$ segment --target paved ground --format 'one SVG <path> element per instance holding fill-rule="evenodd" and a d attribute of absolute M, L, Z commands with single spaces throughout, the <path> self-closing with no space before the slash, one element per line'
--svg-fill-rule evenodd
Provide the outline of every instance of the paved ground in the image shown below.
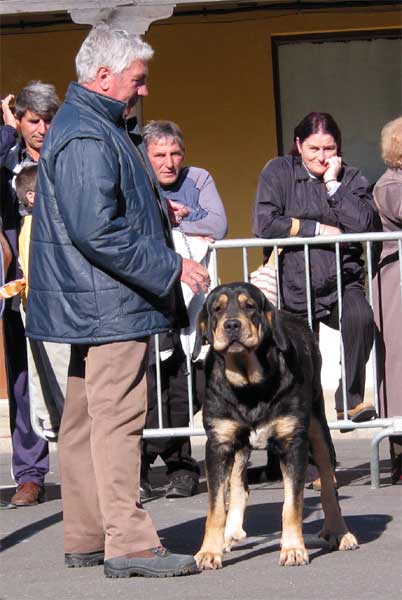
<path fill-rule="evenodd" d="M 253 484 L 246 519 L 246 527 L 249 537 L 230 554 L 225 556 L 223 569 L 183 578 L 158 580 L 152 579 L 109 580 L 104 578 L 102 567 L 87 569 L 67 569 L 63 566 L 62 521 L 58 468 L 55 451 L 51 452 L 51 472 L 48 478 L 46 502 L 35 507 L 0 511 L 0 531 L 2 539 L 2 554 L 0 566 L 0 600 L 97 600 L 106 599 L 187 600 L 191 598 L 199 600 L 336 600 L 366 600 L 382 598 L 400 600 L 402 591 L 402 493 L 402 487 L 389 485 L 387 442 L 383 442 L 381 448 L 381 489 L 371 490 L 369 478 L 369 439 L 354 439 L 348 434 L 335 440 L 339 463 L 340 499 L 348 524 L 358 537 L 361 547 L 355 552 L 329 552 L 317 536 L 322 520 L 318 494 L 307 489 L 305 496 L 305 537 L 311 560 L 310 566 L 281 568 L 277 565 L 280 534 L 280 520 L 283 492 L 281 483 Z M 153 483 L 160 487 L 160 498 L 146 503 L 164 544 L 176 552 L 194 553 L 200 545 L 207 506 L 205 479 L 201 484 L 200 493 L 188 500 L 168 500 L 163 497 L 164 470 L 160 466 L 153 469 Z M 9 439 L 3 418 L 0 442 L 2 453 L 0 467 L 0 489 L 3 499 L 9 498 L 13 491 L 9 468 Z M 264 463 L 264 452 L 254 452 L 251 461 L 256 465 Z M 203 446 L 198 442 L 194 450 L 197 458 L 202 462 Z"/>

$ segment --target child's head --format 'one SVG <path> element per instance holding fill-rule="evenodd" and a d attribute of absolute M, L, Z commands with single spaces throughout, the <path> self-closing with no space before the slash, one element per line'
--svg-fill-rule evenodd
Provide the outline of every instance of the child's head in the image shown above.
<path fill-rule="evenodd" d="M 32 164 L 25 167 L 18 173 L 16 177 L 15 182 L 16 193 L 19 201 L 27 208 L 32 208 L 34 203 L 35 195 L 35 189 L 36 179 L 38 167 L 36 164 Z"/>

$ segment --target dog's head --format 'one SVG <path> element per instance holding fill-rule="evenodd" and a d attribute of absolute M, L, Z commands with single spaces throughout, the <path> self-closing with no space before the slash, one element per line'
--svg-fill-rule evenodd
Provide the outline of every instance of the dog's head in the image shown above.
<path fill-rule="evenodd" d="M 217 353 L 225 355 L 242 353 L 246 350 L 255 351 L 264 343 L 272 343 L 285 353 L 288 347 L 288 338 L 284 333 L 276 316 L 275 307 L 267 300 L 262 292 L 254 285 L 243 282 L 236 282 L 215 287 L 207 298 L 199 317 L 196 345 L 199 348 L 203 341 L 207 341 Z"/>

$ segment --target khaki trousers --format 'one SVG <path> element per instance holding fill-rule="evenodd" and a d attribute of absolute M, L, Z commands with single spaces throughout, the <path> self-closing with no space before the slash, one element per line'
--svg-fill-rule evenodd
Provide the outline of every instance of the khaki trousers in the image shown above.
<path fill-rule="evenodd" d="M 104 548 L 106 559 L 158 546 L 160 541 L 149 515 L 141 506 L 139 493 L 141 448 L 141 436 L 146 414 L 146 365 L 147 339 L 112 343 L 96 346 L 72 345 L 66 398 L 59 436 L 59 452 L 64 520 L 65 552 L 93 552 Z"/>

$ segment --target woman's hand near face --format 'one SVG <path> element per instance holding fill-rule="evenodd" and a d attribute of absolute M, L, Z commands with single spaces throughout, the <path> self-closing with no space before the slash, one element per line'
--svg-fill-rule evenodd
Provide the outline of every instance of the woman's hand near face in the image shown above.
<path fill-rule="evenodd" d="M 326 162 L 327 168 L 323 176 L 324 182 L 332 180 L 337 180 L 342 167 L 342 158 L 338 156 L 334 156 L 327 159 Z"/>

